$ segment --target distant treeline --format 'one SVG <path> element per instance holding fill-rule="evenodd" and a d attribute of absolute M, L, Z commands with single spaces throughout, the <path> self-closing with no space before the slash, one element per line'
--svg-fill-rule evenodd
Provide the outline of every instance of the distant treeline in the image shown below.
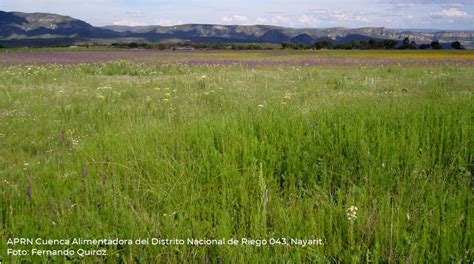
<path fill-rule="evenodd" d="M 368 50 L 385 49 L 434 49 L 436 50 L 443 49 L 443 45 L 438 41 L 433 41 L 429 44 L 425 44 L 417 45 L 415 41 L 410 41 L 410 38 L 405 38 L 401 43 L 398 41 L 389 39 L 377 40 L 379 39 L 359 40 L 354 40 L 338 44 L 334 44 L 331 40 L 324 40 L 316 41 L 314 45 L 307 45 L 302 43 L 298 44 L 291 43 L 285 42 L 281 44 L 282 49 L 343 49 L 347 50 L 358 49 Z M 458 40 L 450 44 L 449 47 L 453 49 L 465 49 Z"/>
<path fill-rule="evenodd" d="M 385 39 L 354 40 L 336 44 L 329 40 L 320 40 L 311 45 L 300 43 L 282 42 L 280 48 L 283 49 L 306 50 L 311 49 L 342 49 L 346 50 L 359 49 L 366 50 L 389 49 L 432 49 L 437 50 L 446 48 L 457 49 L 465 49 L 458 40 L 449 44 L 442 44 L 438 41 L 433 41 L 429 44 L 424 44 L 418 45 L 413 41 L 406 37 L 402 42 L 395 40 Z M 187 43 L 183 44 L 179 43 L 159 43 L 155 44 L 151 43 L 114 43 L 110 46 L 117 48 L 139 48 L 146 49 L 169 50 L 190 50 L 194 49 L 198 50 L 207 49 L 221 49 L 244 50 L 269 50 L 279 48 L 275 45 L 263 44 L 259 43 L 255 44 L 247 44 L 243 43 L 239 44 L 215 43 Z"/>
<path fill-rule="evenodd" d="M 438 41 L 433 41 L 429 44 L 424 44 L 418 45 L 415 41 L 411 41 L 408 37 L 402 41 L 383 39 L 353 40 L 342 43 L 335 43 L 330 40 L 319 40 L 311 44 L 284 42 L 280 45 L 276 44 L 256 43 L 174 43 L 170 42 L 166 43 L 140 43 L 134 42 L 124 43 L 124 42 L 108 44 L 100 43 L 88 43 L 76 44 L 70 43 L 56 44 L 57 40 L 52 40 L 43 45 L 41 45 L 46 43 L 30 43 L 29 47 L 83 47 L 87 48 L 92 47 L 108 47 L 124 49 L 142 49 L 165 50 L 222 50 L 226 49 L 235 50 L 264 50 L 285 49 L 304 50 L 315 49 L 319 50 L 324 49 L 332 49 L 351 50 L 355 49 L 368 50 L 378 50 L 383 49 L 387 50 L 400 49 L 408 50 L 409 49 L 430 49 L 437 50 L 446 48 L 449 49 L 465 49 L 459 41 L 448 43 L 441 43 Z M 6 48 L 6 46 L 0 44 L 0 48 Z"/>

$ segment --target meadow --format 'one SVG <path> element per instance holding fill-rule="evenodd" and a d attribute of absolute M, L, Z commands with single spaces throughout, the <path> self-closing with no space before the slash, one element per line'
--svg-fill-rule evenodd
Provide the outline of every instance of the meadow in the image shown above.
<path fill-rule="evenodd" d="M 142 51 L 72 51 L 65 49 L 39 51 L 21 50 L 0 53 L 0 216 L 1 226 L 0 263 L 42 262 L 47 263 L 369 263 L 470 263 L 474 262 L 473 239 L 473 133 L 474 51 L 215 51 L 170 52 Z M 273 245 L 132 245 L 88 246 L 34 245 L 40 249 L 106 249 L 107 256 L 7 256 L 7 249 L 32 249 L 31 245 L 8 245 L 7 240 L 14 237 L 53 239 L 128 239 L 151 238 L 174 239 L 273 239 Z M 291 239 L 321 239 L 322 245 L 302 245 L 290 243 Z"/>

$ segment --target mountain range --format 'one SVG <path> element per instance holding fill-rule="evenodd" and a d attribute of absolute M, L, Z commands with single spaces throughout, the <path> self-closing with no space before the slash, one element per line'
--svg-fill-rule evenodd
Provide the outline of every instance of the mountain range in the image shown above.
<path fill-rule="evenodd" d="M 264 25 L 228 25 L 190 24 L 171 26 L 113 26 L 97 27 L 81 20 L 61 15 L 45 13 L 0 12 L 0 45 L 7 46 L 33 46 L 72 45 L 82 43 L 145 42 L 186 42 L 209 43 L 273 43 L 278 44 L 285 42 L 311 44 L 319 40 L 328 40 L 335 43 L 341 43 L 353 40 L 382 39 L 391 39 L 400 41 L 407 37 L 419 44 L 428 43 L 435 40 L 445 43 L 459 41 L 467 48 L 474 48 L 474 31 L 440 31 L 436 30 L 418 31 L 391 29 L 380 27 L 348 28 L 329 28 L 325 29 L 305 28 L 292 28 Z"/>

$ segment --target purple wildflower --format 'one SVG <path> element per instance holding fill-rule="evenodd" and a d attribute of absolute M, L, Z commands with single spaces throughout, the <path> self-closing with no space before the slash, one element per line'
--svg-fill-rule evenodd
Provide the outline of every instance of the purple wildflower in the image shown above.
<path fill-rule="evenodd" d="M 82 170 L 82 174 L 83 178 L 86 178 L 88 175 L 88 171 L 86 166 L 84 165 Z"/>

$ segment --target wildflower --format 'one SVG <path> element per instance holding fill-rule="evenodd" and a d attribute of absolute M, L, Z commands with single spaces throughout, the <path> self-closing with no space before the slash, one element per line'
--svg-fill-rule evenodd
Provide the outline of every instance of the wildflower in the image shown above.
<path fill-rule="evenodd" d="M 97 94 L 96 97 L 97 99 L 104 100 L 105 98 L 105 96 L 100 94 Z"/>
<path fill-rule="evenodd" d="M 350 206 L 346 211 L 347 215 L 347 219 L 352 222 L 354 222 L 357 218 L 357 214 L 358 208 L 355 206 Z"/>
<path fill-rule="evenodd" d="M 201 79 L 206 79 L 207 77 L 207 75 L 203 75 L 202 74 Z"/>
<path fill-rule="evenodd" d="M 166 98 L 163 99 L 164 102 L 168 102 L 170 100 Z"/>
<path fill-rule="evenodd" d="M 259 104 L 258 107 L 263 108 L 264 108 L 264 105 L 263 104 Z"/>
<path fill-rule="evenodd" d="M 172 95 L 169 93 L 165 93 L 165 96 L 170 97 Z"/>
<path fill-rule="evenodd" d="M 84 164 L 82 172 L 83 179 L 84 177 L 85 179 L 88 175 L 88 171 L 86 166 Z"/>
<path fill-rule="evenodd" d="M 71 142 L 73 146 L 73 147 L 77 147 L 79 143 L 80 142 L 76 139 L 72 138 L 71 141 Z"/>
<path fill-rule="evenodd" d="M 169 214 L 165 213 L 162 215 L 166 217 L 169 216 L 171 217 L 176 215 L 177 213 L 178 212 L 174 211 L 173 212 Z"/>

